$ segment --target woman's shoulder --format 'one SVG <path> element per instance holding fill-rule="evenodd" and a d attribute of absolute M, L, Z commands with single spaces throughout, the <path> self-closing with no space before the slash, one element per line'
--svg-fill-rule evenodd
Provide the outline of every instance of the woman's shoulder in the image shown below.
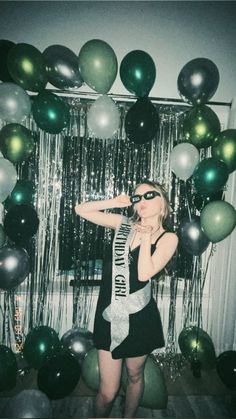
<path fill-rule="evenodd" d="M 156 245 L 161 239 L 161 242 L 168 243 L 178 244 L 178 237 L 176 233 L 172 231 L 166 230 L 164 230 L 157 239 Z"/>

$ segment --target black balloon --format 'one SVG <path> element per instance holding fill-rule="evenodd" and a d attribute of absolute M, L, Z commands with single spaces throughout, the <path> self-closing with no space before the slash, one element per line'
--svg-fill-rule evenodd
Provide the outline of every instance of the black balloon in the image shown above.
<path fill-rule="evenodd" d="M 51 403 L 47 396 L 42 392 L 38 390 L 34 389 L 27 389 L 20 392 L 13 397 L 11 397 L 4 407 L 2 413 L 2 417 L 7 418 L 52 418 L 52 408 Z"/>
<path fill-rule="evenodd" d="M 219 78 L 220 80 L 219 72 L 217 67 L 211 60 L 204 58 L 197 58 L 188 62 L 181 70 L 178 77 L 177 83 L 179 92 L 181 96 L 185 101 L 189 102 L 194 105 L 203 104 L 207 102 L 215 93 L 219 84 Z"/>
<path fill-rule="evenodd" d="M 29 273 L 30 269 L 30 263 L 29 256 L 26 250 L 18 247 L 13 247 L 5 246 L 0 249 L 0 289 L 6 290 L 10 290 L 16 287 L 23 282 Z"/>
<path fill-rule="evenodd" d="M 198 194 L 195 195 L 193 199 L 193 202 L 196 208 L 200 211 L 204 208 L 204 206 L 208 204 L 210 202 L 215 201 L 224 200 L 223 195 L 224 197 L 224 191 L 222 190 L 220 190 L 208 196 L 204 197 Z"/>
<path fill-rule="evenodd" d="M 201 228 L 200 217 L 198 216 L 191 216 L 191 221 L 188 217 L 181 219 L 178 229 L 178 236 L 180 241 L 180 245 L 183 247 L 186 252 L 196 256 L 201 255 L 205 251 L 209 244 L 209 241 L 207 237 L 204 233 Z"/>
<path fill-rule="evenodd" d="M 51 45 L 43 51 L 43 55 L 46 65 L 46 69 L 49 82 L 56 87 L 61 89 L 65 89 L 78 88 L 82 86 L 83 82 L 79 69 L 79 63 L 78 58 L 73 51 L 68 48 L 61 45 Z"/>
<path fill-rule="evenodd" d="M 216 364 L 217 373 L 222 381 L 226 386 L 227 387 L 232 390 L 236 389 L 236 351 L 230 350 L 231 351 L 226 351 L 220 354 L 217 359 Z"/>
<path fill-rule="evenodd" d="M 83 360 L 88 351 L 94 346 L 93 341 L 93 334 L 87 330 L 77 327 L 76 327 L 69 330 L 63 335 L 61 339 L 62 349 L 69 352 L 76 357 L 77 360 L 81 363 Z"/>
<path fill-rule="evenodd" d="M 4 222 L 4 229 L 8 237 L 14 242 L 18 244 L 22 244 L 25 243 L 37 232 L 39 224 L 39 220 L 36 212 L 34 208 L 30 205 L 26 204 L 20 205 L 15 205 L 11 208 L 10 208 L 5 217 Z"/>
<path fill-rule="evenodd" d="M 0 391 L 9 390 L 13 388 L 16 384 L 17 374 L 17 362 L 14 354 L 12 350 L 6 346 L 4 345 L 0 345 Z"/>
<path fill-rule="evenodd" d="M 7 64 L 7 60 L 8 54 L 11 48 L 16 44 L 11 41 L 7 40 L 0 40 L 0 80 L 4 82 L 14 82 L 9 72 Z"/>
<path fill-rule="evenodd" d="M 65 397 L 71 393 L 74 389 L 79 381 L 80 375 L 80 367 L 77 361 L 74 356 L 68 353 L 55 355 L 51 358 L 39 369 L 37 381 L 39 389 L 45 393 L 50 399 L 60 399 Z"/>
<path fill-rule="evenodd" d="M 125 120 L 125 131 L 129 140 L 137 144 L 143 144 L 152 140 L 157 133 L 159 126 L 159 117 L 158 113 L 156 109 L 152 103 L 148 98 L 144 97 L 145 98 L 139 98 L 134 105 L 131 106 L 126 115 Z"/>

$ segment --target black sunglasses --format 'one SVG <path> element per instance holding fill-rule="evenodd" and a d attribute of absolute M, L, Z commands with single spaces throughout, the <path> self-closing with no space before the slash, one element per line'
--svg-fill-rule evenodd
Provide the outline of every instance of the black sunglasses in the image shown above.
<path fill-rule="evenodd" d="M 155 191 L 148 191 L 142 195 L 137 194 L 130 197 L 130 200 L 132 204 L 133 204 L 137 203 L 141 201 L 141 200 L 143 196 L 145 200 L 150 200 L 158 196 L 162 196 L 161 195 L 159 192 Z"/>

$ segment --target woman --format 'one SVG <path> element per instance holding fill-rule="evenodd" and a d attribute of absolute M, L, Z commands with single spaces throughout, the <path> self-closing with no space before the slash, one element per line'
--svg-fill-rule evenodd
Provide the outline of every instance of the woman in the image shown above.
<path fill-rule="evenodd" d="M 124 417 L 134 417 L 143 391 L 144 383 L 143 374 L 146 357 L 155 349 L 164 346 L 164 341 L 161 321 L 159 311 L 154 300 L 151 295 L 151 279 L 163 270 L 175 252 L 178 242 L 177 235 L 165 229 L 165 222 L 168 218 L 170 209 L 166 195 L 161 185 L 149 181 L 145 181 L 136 187 L 134 195 L 130 197 L 123 194 L 108 200 L 87 202 L 76 205 L 75 210 L 78 215 L 92 222 L 102 226 L 114 229 L 115 233 L 110 263 L 103 268 L 103 278 L 96 310 L 94 329 L 94 343 L 98 351 L 100 375 L 100 387 L 96 398 L 95 411 L 95 417 L 108 417 L 111 411 L 114 399 L 119 391 L 123 358 L 125 361 L 127 372 L 127 380 L 126 397 Z M 119 214 L 109 213 L 104 213 L 103 210 L 127 207 L 133 205 L 134 214 L 131 220 Z"/>

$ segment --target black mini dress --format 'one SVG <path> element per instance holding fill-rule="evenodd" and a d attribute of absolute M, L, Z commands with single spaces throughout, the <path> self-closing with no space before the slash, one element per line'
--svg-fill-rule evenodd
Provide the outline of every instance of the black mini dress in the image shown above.
<path fill-rule="evenodd" d="M 129 315 L 129 335 L 123 341 L 123 342 L 112 351 L 112 358 L 117 359 L 140 356 L 149 354 L 155 349 L 163 347 L 165 344 L 162 324 L 158 307 L 152 295 L 150 300 L 146 306 L 138 312 Z M 95 314 L 94 329 L 94 346 L 98 349 L 110 351 L 111 339 L 110 328 L 110 322 L 103 318 L 103 312 L 111 302 L 112 286 L 112 256 L 108 261 L 104 263 L 103 270 L 103 275 Z M 134 249 L 129 251 L 130 294 L 135 292 L 144 287 L 148 281 L 143 282 L 138 280 L 138 276 L 137 267 L 140 247 L 139 246 Z M 156 244 L 165 233 L 164 231 L 158 238 L 155 243 L 151 245 L 151 254 L 153 254 L 156 248 Z"/>

